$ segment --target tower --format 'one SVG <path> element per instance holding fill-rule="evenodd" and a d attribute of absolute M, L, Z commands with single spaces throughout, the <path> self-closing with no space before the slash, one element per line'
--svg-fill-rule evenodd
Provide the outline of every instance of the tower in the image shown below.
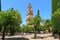
<path fill-rule="evenodd" d="M 0 12 L 1 10 L 1 0 L 0 1 Z"/>
<path fill-rule="evenodd" d="M 33 11 L 30 3 L 29 2 L 27 12 L 26 23 L 28 24 L 29 21 L 33 19 Z"/>

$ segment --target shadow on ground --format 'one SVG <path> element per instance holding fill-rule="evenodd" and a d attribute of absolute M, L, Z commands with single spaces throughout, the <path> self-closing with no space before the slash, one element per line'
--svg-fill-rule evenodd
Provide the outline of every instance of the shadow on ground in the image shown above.
<path fill-rule="evenodd" d="M 29 40 L 29 39 L 21 37 L 17 38 L 5 38 L 5 40 Z"/>
<path fill-rule="evenodd" d="M 30 40 L 26 38 L 21 38 L 23 37 L 19 38 L 21 37 L 17 38 L 7 38 L 4 40 Z"/>
<path fill-rule="evenodd" d="M 38 36 L 37 37 L 36 35 L 36 39 L 42 39 L 50 37 L 53 37 L 50 35 L 46 36 L 42 36 L 44 37 Z M 33 39 L 35 39 L 34 37 L 30 37 Z"/>

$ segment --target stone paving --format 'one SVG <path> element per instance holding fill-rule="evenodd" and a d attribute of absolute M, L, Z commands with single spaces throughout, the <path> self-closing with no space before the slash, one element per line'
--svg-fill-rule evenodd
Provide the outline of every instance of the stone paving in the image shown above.
<path fill-rule="evenodd" d="M 10 36 L 6 36 L 6 38 L 16 38 L 21 37 L 28 38 L 30 40 L 59 40 L 57 39 L 53 39 L 55 38 L 51 37 L 51 34 L 37 34 L 37 38 L 36 39 L 32 38 L 34 37 L 34 34 L 30 34 L 28 35 L 22 35 L 24 36 L 20 35 Z M 45 38 L 40 38 L 43 37 Z M 1 38 L 1 37 L 0 36 L 0 38 Z"/>
<path fill-rule="evenodd" d="M 24 37 L 31 39 L 29 40 L 59 40 L 57 39 L 53 39 L 55 38 L 51 37 L 51 34 L 37 34 L 37 38 L 38 37 L 40 38 L 34 39 L 33 38 L 34 34 L 30 34 L 32 35 L 28 35 Z M 42 38 L 40 37 L 44 37 L 45 38 Z"/>

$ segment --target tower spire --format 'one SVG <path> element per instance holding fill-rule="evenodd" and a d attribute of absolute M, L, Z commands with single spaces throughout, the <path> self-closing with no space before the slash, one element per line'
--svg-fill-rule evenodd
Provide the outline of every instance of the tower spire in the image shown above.
<path fill-rule="evenodd" d="M 0 12 L 1 10 L 1 0 L 0 1 Z"/>

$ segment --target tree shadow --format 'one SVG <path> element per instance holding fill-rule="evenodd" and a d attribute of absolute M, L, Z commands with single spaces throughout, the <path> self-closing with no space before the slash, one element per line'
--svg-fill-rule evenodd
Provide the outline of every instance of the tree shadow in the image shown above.
<path fill-rule="evenodd" d="M 30 38 L 35 39 L 44 39 L 44 37 L 37 36 L 36 38 L 32 37 Z"/>
<path fill-rule="evenodd" d="M 30 40 L 28 38 L 20 37 L 16 38 L 5 38 L 5 40 Z"/>
<path fill-rule="evenodd" d="M 42 36 L 44 37 L 40 36 L 37 36 L 36 35 L 36 39 L 42 39 L 50 37 L 52 37 L 52 35 L 47 35 L 49 36 Z M 34 37 L 30 37 L 33 39 L 35 39 Z"/>

